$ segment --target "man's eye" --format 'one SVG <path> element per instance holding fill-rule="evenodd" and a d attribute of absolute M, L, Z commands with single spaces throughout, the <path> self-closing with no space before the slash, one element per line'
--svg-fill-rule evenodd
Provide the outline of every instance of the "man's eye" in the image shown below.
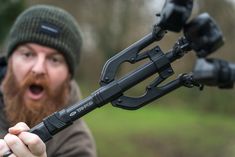
<path fill-rule="evenodd" d="M 62 60 L 61 58 L 56 56 L 52 56 L 52 58 L 51 56 L 49 60 L 51 61 L 51 62 L 55 64 L 55 63 L 58 64 L 63 62 L 63 58 Z"/>
<path fill-rule="evenodd" d="M 54 57 L 53 58 L 52 56 L 51 61 L 57 63 L 55 62 L 59 62 L 59 59 Z"/>
<path fill-rule="evenodd" d="M 22 54 L 24 55 L 24 56 L 28 58 L 33 56 L 33 53 L 31 52 L 26 52 Z"/>

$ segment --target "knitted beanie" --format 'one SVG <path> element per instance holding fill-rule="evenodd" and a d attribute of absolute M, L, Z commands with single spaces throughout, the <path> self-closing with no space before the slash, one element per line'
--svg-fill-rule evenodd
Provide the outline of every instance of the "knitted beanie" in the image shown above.
<path fill-rule="evenodd" d="M 66 11 L 59 8 L 53 6 L 43 5 L 36 5 L 26 10 L 21 14 L 18 17 L 12 27 L 7 41 L 7 48 L 6 46 L 7 54 L 8 59 L 15 49 L 20 45 L 26 43 L 35 43 L 55 49 L 59 52 L 63 54 L 68 65 L 71 74 L 73 77 L 80 57 L 80 51 L 82 43 L 81 33 L 80 33 L 78 25 L 73 17 Z"/>

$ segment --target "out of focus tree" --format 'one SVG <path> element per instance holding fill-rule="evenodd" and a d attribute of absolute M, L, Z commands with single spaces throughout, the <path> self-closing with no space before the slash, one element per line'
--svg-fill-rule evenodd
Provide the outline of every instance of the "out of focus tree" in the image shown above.
<path fill-rule="evenodd" d="M 24 0 L 0 0 L 0 33 L 0 46 L 4 40 L 5 39 L 10 27 L 13 23 L 18 14 L 23 10 L 24 6 Z"/>

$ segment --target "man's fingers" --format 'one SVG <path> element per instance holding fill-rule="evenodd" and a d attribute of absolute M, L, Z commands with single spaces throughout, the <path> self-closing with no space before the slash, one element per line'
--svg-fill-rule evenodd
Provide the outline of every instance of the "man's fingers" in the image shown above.
<path fill-rule="evenodd" d="M 4 138 L 4 140 L 8 146 L 9 148 L 10 149 L 11 149 L 16 156 L 20 156 L 20 157 L 32 155 L 32 154 L 28 149 L 24 143 L 15 135 L 9 134 L 7 134 Z"/>
<path fill-rule="evenodd" d="M 21 122 L 17 123 L 14 127 L 18 127 L 28 130 L 30 129 L 27 124 L 23 122 Z"/>
<path fill-rule="evenodd" d="M 4 139 L 7 144 L 16 156 L 25 156 L 31 154 L 31 155 L 40 156 L 44 155 L 46 152 L 46 147 L 43 141 L 36 135 L 28 132 L 24 132 L 29 130 L 29 128 L 25 123 L 22 122 L 18 123 L 14 126 L 8 129 L 10 134 L 7 134 Z"/>
<path fill-rule="evenodd" d="M 10 151 L 10 149 L 6 143 L 3 139 L 0 139 L 0 157 L 1 157 L 6 154 L 6 153 Z M 12 153 L 10 153 L 12 154 L 7 157 L 16 157 L 16 155 Z"/>
<path fill-rule="evenodd" d="M 46 147 L 43 141 L 35 134 L 34 134 L 27 132 L 23 132 L 21 133 L 20 133 L 18 137 L 27 145 L 32 154 L 37 155 L 35 156 L 40 156 L 44 154 L 46 151 Z"/>
<path fill-rule="evenodd" d="M 9 148 L 6 143 L 3 139 L 0 139 L 0 156 L 2 157 L 5 152 L 9 151 Z"/>
<path fill-rule="evenodd" d="M 9 133 L 16 135 L 20 133 L 20 132 L 27 131 L 30 129 L 25 123 L 21 122 L 18 123 L 14 126 L 8 129 Z"/>

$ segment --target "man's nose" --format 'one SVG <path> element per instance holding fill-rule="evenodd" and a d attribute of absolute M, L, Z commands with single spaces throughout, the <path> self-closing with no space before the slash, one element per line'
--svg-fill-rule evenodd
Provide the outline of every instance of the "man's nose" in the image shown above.
<path fill-rule="evenodd" d="M 38 58 L 36 62 L 34 64 L 32 68 L 32 72 L 36 74 L 45 74 L 46 73 L 45 60 L 44 58 Z"/>

